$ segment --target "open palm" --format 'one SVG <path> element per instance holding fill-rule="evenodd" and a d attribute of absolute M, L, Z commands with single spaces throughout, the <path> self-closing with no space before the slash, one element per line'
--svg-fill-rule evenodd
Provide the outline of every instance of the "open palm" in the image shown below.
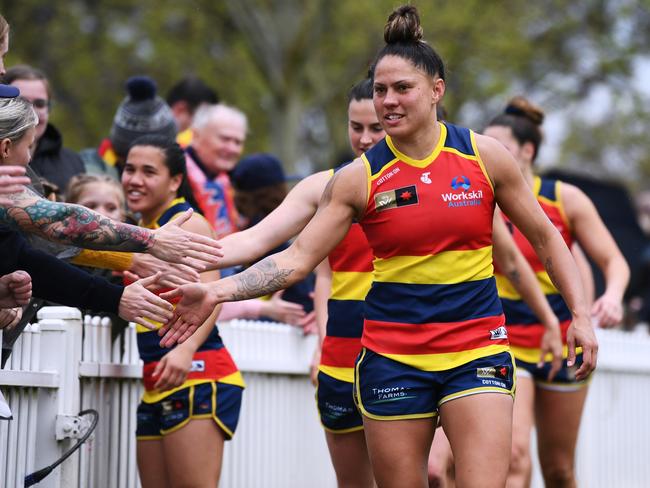
<path fill-rule="evenodd" d="M 159 344 L 163 347 L 170 347 L 177 343 L 182 343 L 194 333 L 207 319 L 214 310 L 216 303 L 211 298 L 207 284 L 197 283 L 184 285 L 174 290 L 160 295 L 160 297 L 173 303 L 177 300 L 174 316 L 168 323 L 159 330 L 159 334 L 164 336 Z"/>

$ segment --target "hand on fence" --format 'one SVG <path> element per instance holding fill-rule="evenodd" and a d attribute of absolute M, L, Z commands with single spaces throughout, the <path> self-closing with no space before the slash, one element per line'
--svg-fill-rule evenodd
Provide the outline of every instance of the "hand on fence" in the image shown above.
<path fill-rule="evenodd" d="M 134 254 L 132 266 L 129 270 L 132 274 L 136 275 L 137 279 L 144 278 L 154 275 L 158 272 L 162 272 L 163 274 L 158 281 L 161 287 L 168 288 L 175 288 L 184 284 L 191 283 L 197 283 L 200 279 L 200 275 L 195 269 L 185 264 L 173 263 L 169 263 L 147 254 Z"/>
<path fill-rule="evenodd" d="M 166 300 L 172 301 L 180 298 L 176 305 L 173 316 L 169 322 L 159 329 L 158 334 L 163 336 L 160 343 L 161 347 L 170 347 L 177 343 L 182 343 L 194 333 L 207 319 L 217 306 L 217 302 L 210 292 L 210 286 L 215 283 L 198 283 L 185 285 L 171 291 L 161 294 L 160 297 Z"/>
<path fill-rule="evenodd" d="M 24 186 L 30 183 L 29 177 L 23 176 L 25 173 L 25 168 L 21 166 L 4 166 L 0 168 L 0 196 L 0 206 L 8 206 L 12 204 L 13 200 L 4 196 L 22 192 L 24 190 Z"/>
<path fill-rule="evenodd" d="M 150 277 L 139 280 L 125 287 L 120 301 L 118 315 L 124 319 L 142 325 L 150 329 L 155 329 L 157 326 L 150 321 L 165 323 L 173 317 L 173 308 L 170 303 L 150 292 L 147 287 L 155 284 L 160 277 L 160 273 L 157 273 Z"/>
<path fill-rule="evenodd" d="M 180 226 L 189 220 L 193 213 L 190 208 L 181 216 L 169 222 L 160 228 L 153 231 L 154 237 L 154 244 L 147 252 L 167 262 L 185 264 L 199 271 L 203 271 L 216 264 L 223 255 L 220 244 L 215 240 L 208 237 L 183 230 Z"/>
<path fill-rule="evenodd" d="M 152 374 L 153 378 L 157 378 L 154 388 L 162 392 L 182 385 L 185 381 L 192 364 L 193 351 L 182 347 L 177 347 L 165 355 L 158 363 Z"/>
<path fill-rule="evenodd" d="M 15 308 L 8 308 L 0 309 L 0 329 L 5 329 L 9 330 L 19 323 L 22 317 L 22 308 L 17 307 Z"/>
<path fill-rule="evenodd" d="M 18 270 L 0 277 L 0 308 L 12 308 L 27 305 L 32 295 L 32 281 L 30 276 L 26 271 Z"/>
<path fill-rule="evenodd" d="M 562 367 L 563 355 L 563 346 L 561 333 L 559 323 L 555 323 L 553 327 L 547 327 L 542 338 L 540 349 L 540 357 L 537 366 L 539 368 L 543 367 L 547 356 L 551 354 L 551 368 L 547 377 L 547 381 L 551 381 Z"/>
<path fill-rule="evenodd" d="M 284 290 L 279 290 L 272 295 L 270 300 L 265 301 L 260 312 L 260 316 L 268 317 L 275 321 L 292 325 L 300 325 L 301 321 L 305 316 L 305 312 L 302 305 L 284 300 L 282 298 Z"/>
<path fill-rule="evenodd" d="M 623 306 L 620 300 L 609 296 L 605 293 L 594 302 L 591 312 L 592 318 L 597 327 L 609 328 L 620 324 L 623 318 Z"/>
<path fill-rule="evenodd" d="M 585 380 L 595 368 L 597 363 L 598 343 L 589 319 L 581 317 L 572 321 L 567 331 L 567 344 L 568 350 L 567 365 L 570 367 L 574 365 L 576 361 L 576 347 L 582 347 L 582 356 L 583 362 L 577 371 L 575 376 L 577 380 Z"/>

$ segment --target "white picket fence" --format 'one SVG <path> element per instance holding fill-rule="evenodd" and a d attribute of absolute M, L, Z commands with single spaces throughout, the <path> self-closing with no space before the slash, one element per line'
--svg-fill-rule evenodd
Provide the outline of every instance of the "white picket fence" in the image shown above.
<path fill-rule="evenodd" d="M 141 390 L 141 369 L 133 327 L 111 344 L 110 325 L 107 319 L 87 318 L 84 327 L 78 310 L 62 307 L 41 309 L 38 323 L 28 327 L 17 342 L 9 362 L 0 373 L 1 388 L 13 412 L 14 420 L 0 422 L 0 487 L 22 487 L 25 474 L 54 462 L 85 430 L 89 419 L 75 417 L 80 410 L 92 408 L 99 412 L 99 422 L 94 434 L 84 446 L 37 486 L 45 488 L 139 488 L 135 452 L 135 413 Z M 238 430 L 233 441 L 227 442 L 220 486 L 253 488 L 332 487 L 336 485 L 314 402 L 314 390 L 307 378 L 315 337 L 303 337 L 299 331 L 288 326 L 267 323 L 234 321 L 219 325 L 223 338 L 243 373 L 247 383 Z M 634 333 L 599 330 L 600 350 L 599 368 L 591 386 L 579 439 L 577 469 L 580 486 L 595 487 L 623 486 L 632 488 L 649 486 L 650 423 L 646 411 L 650 398 L 650 337 L 645 329 Z M 532 482 L 535 488 L 543 486 L 537 468 Z"/>
<path fill-rule="evenodd" d="M 135 443 L 135 414 L 142 388 L 140 379 L 142 370 L 133 326 L 111 344 L 109 319 L 86 317 L 83 328 L 79 310 L 63 307 L 49 307 L 39 311 L 38 324 L 29 326 L 16 343 L 11 358 L 0 374 L 0 386 L 15 416 L 13 421 L 0 421 L 0 455 L 0 487 L 21 487 L 25 475 L 53 462 L 76 441 L 70 438 L 56 440 L 67 435 L 75 437 L 84 432 L 89 419 L 76 419 L 77 412 L 91 408 L 99 411 L 99 422 L 93 435 L 78 451 L 37 486 L 45 488 L 138 488 Z M 314 389 L 309 380 L 309 366 L 316 336 L 304 337 L 297 329 L 285 325 L 260 322 L 234 321 L 219 325 L 222 336 L 243 373 L 247 384 L 238 428 L 234 439 L 226 444 L 220 487 L 328 487 L 336 485 L 315 406 Z"/>

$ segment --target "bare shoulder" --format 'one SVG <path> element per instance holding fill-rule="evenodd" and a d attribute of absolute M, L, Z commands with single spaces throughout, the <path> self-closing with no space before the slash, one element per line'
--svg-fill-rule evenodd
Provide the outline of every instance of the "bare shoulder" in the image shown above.
<path fill-rule="evenodd" d="M 214 238 L 214 233 L 209 223 L 200 213 L 194 212 L 188 221 L 181 225 L 181 228 L 189 232 L 205 236 Z M 178 214 L 171 220 L 174 220 L 182 214 Z"/>
<path fill-rule="evenodd" d="M 361 204 L 365 205 L 367 190 L 366 186 L 367 180 L 367 174 L 365 165 L 361 159 L 357 158 L 353 162 L 336 172 L 329 181 L 323 193 L 321 204 L 327 203 L 335 199 L 340 202 L 361 208 Z"/>

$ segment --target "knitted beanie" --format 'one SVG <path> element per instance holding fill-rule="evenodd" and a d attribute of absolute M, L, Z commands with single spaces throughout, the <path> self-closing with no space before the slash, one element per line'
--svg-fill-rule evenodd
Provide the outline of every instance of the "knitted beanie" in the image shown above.
<path fill-rule="evenodd" d="M 251 191 L 270 186 L 286 182 L 286 178 L 283 170 L 282 163 L 275 156 L 265 153 L 258 153 L 246 157 L 240 160 L 237 165 L 230 174 L 232 182 L 236 189 L 242 191 Z"/>
<path fill-rule="evenodd" d="M 156 95 L 157 88 L 154 80 L 145 76 L 136 76 L 128 79 L 126 83 L 127 96 L 120 104 L 115 114 L 110 134 L 110 138 L 113 148 L 118 155 L 125 157 L 132 142 L 140 136 L 155 134 L 167 137 L 172 140 L 176 138 L 177 130 L 176 123 L 170 108 L 161 97 Z"/>

